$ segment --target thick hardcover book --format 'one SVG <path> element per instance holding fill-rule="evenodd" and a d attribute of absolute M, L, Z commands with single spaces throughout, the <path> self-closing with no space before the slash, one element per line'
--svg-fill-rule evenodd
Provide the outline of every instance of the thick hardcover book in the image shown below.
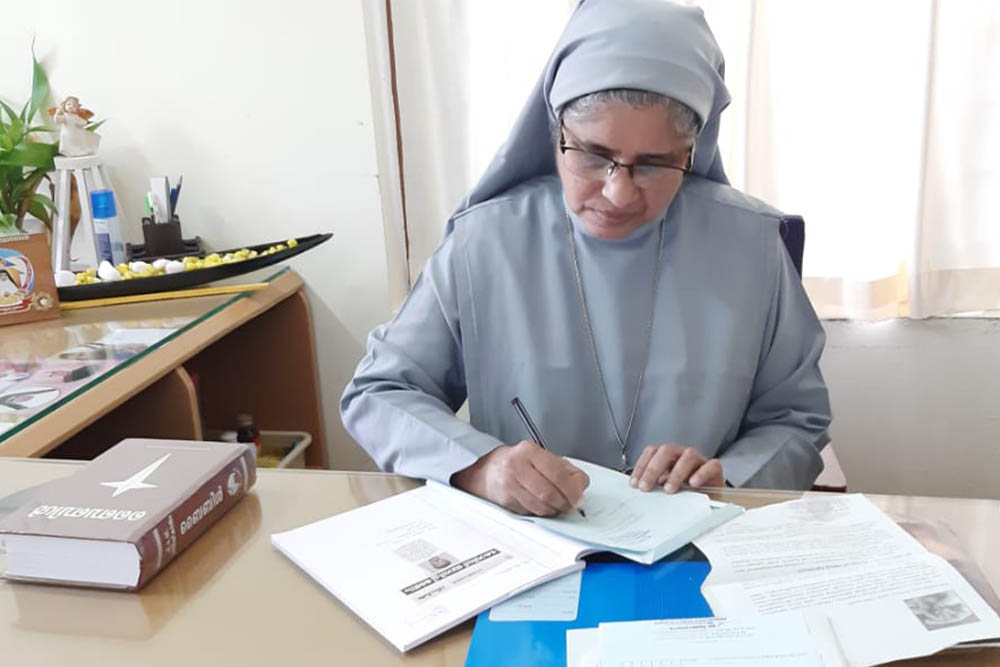
<path fill-rule="evenodd" d="M 256 453 L 250 444 L 142 439 L 126 439 L 102 454 L 77 473 L 43 487 L 32 500 L 0 522 L 0 537 L 4 538 L 7 554 L 7 579 L 138 590 L 222 516 L 249 490 L 256 480 Z"/>

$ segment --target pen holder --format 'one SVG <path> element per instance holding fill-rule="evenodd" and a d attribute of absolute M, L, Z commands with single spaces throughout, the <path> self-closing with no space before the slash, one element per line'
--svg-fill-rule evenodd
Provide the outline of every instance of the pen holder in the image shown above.
<path fill-rule="evenodd" d="M 173 258 L 203 254 L 202 242 L 200 236 L 193 239 L 184 239 L 182 235 L 179 218 L 174 215 L 168 223 L 155 223 L 149 218 L 142 218 L 142 229 L 145 243 L 138 245 L 127 244 L 127 255 L 130 260 L 152 258 Z"/>

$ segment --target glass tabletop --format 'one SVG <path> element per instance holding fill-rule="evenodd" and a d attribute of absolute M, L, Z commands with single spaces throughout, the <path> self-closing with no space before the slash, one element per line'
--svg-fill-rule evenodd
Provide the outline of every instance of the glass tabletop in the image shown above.
<path fill-rule="evenodd" d="M 86 308 L 63 311 L 59 319 L 0 327 L 0 442 L 115 374 L 245 296 L 247 292 Z M 212 283 L 209 287 L 265 282 L 270 282 L 288 271 L 288 267 L 270 266 L 259 270 Z"/>

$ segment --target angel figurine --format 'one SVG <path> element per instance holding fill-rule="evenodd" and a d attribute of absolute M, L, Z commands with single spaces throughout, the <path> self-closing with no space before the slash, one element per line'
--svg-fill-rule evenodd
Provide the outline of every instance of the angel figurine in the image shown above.
<path fill-rule="evenodd" d="M 85 129 L 94 114 L 91 110 L 82 107 L 77 97 L 69 96 L 58 106 L 48 110 L 55 123 L 60 126 L 60 142 L 59 151 L 61 155 L 73 157 L 91 155 L 96 154 L 100 141 L 100 136 L 93 132 Z"/>

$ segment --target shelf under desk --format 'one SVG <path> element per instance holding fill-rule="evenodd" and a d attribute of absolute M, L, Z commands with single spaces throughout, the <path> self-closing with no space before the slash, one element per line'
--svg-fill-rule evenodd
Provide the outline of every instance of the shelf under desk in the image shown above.
<path fill-rule="evenodd" d="M 230 428 L 237 412 L 251 412 L 259 429 L 308 431 L 313 438 L 305 459 L 308 467 L 325 468 L 327 461 L 312 321 L 301 278 L 288 269 L 270 267 L 230 282 L 268 282 L 267 289 L 239 295 L 224 295 L 66 311 L 59 320 L 0 328 L 0 356 L 11 373 L 22 363 L 27 371 L 75 346 L 85 346 L 115 330 L 128 327 L 172 330 L 165 339 L 110 368 L 80 387 L 68 389 L 49 404 L 20 416 L 14 408 L 0 414 L 0 456 L 91 458 L 126 436 L 201 439 L 203 427 Z"/>

